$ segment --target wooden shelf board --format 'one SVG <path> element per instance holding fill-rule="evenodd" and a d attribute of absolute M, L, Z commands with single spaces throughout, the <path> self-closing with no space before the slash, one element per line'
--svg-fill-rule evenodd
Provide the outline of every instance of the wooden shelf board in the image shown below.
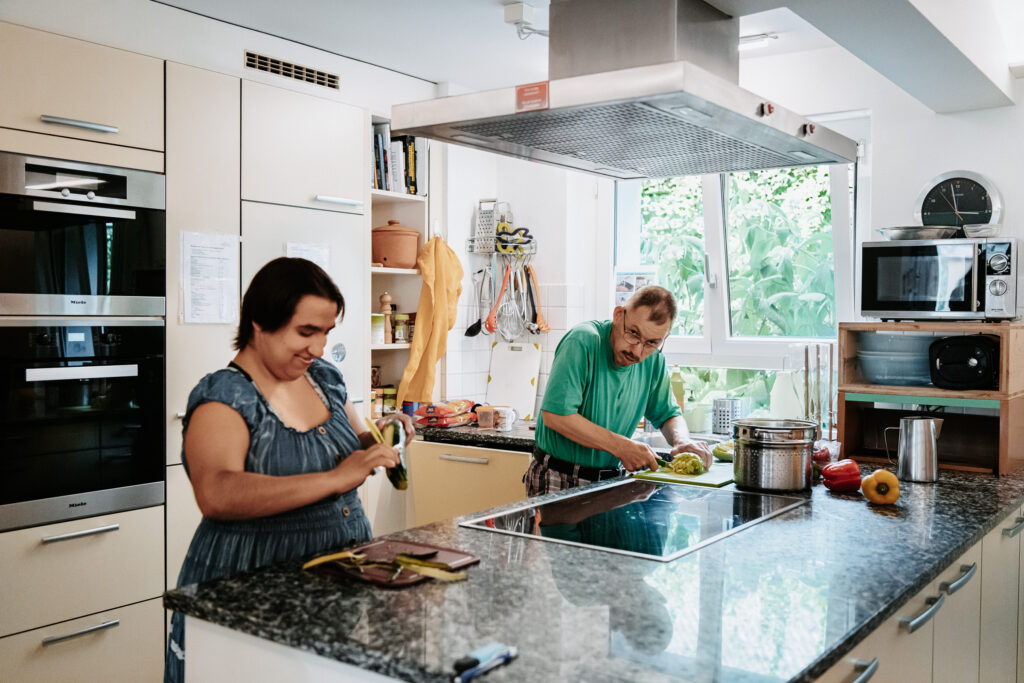
<path fill-rule="evenodd" d="M 953 391 L 922 387 L 900 387 L 869 385 L 840 385 L 839 392 L 845 393 L 845 400 L 855 402 L 912 403 L 924 405 L 940 405 L 952 407 L 999 408 L 999 402 L 1005 399 L 1005 395 L 998 392 L 982 391 Z"/>
<path fill-rule="evenodd" d="M 371 188 L 371 196 L 375 198 L 401 200 L 406 200 L 418 202 L 424 202 L 428 199 L 426 195 L 413 195 L 411 194 Z"/>
<path fill-rule="evenodd" d="M 930 321 L 884 322 L 848 322 L 839 324 L 840 329 L 853 331 L 888 332 L 916 331 L 927 332 L 984 333 L 997 333 L 1002 330 L 1008 330 L 1013 327 L 1024 326 L 1024 323 L 1007 321 L 997 322 L 947 321 L 948 322 Z"/>
<path fill-rule="evenodd" d="M 371 274 L 409 275 L 420 275 L 419 269 L 415 268 L 394 268 L 378 266 L 371 266 Z"/>
<path fill-rule="evenodd" d="M 376 351 L 405 349 L 409 349 L 412 345 L 408 343 L 392 344 L 375 344 L 371 345 L 371 350 Z"/>
<path fill-rule="evenodd" d="M 939 468 L 942 469 L 989 474 L 995 474 L 994 470 L 990 468 L 955 463 L 939 462 Z M 859 463 L 888 465 L 895 466 L 895 456 L 892 461 L 885 457 L 860 453 L 856 453 L 851 456 L 843 455 L 843 457 L 849 457 Z"/>

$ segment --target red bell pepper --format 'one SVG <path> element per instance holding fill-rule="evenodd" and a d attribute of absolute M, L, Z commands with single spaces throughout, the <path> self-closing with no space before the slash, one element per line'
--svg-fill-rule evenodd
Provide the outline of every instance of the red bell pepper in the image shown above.
<path fill-rule="evenodd" d="M 821 471 L 825 487 L 834 491 L 857 491 L 861 485 L 861 476 L 859 467 L 856 462 L 849 458 L 823 466 Z"/>

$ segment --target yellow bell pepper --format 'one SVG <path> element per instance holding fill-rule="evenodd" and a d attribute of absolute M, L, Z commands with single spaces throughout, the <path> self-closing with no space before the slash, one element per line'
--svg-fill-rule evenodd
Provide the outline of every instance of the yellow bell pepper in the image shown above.
<path fill-rule="evenodd" d="M 893 473 L 883 469 L 880 469 L 863 479 L 861 488 L 869 502 L 879 504 L 892 504 L 900 497 L 899 483 L 897 478 Z"/>

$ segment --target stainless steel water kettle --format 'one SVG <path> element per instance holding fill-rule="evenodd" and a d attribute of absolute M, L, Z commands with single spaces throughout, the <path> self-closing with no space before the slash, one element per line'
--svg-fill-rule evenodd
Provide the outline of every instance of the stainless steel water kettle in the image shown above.
<path fill-rule="evenodd" d="M 918 416 L 900 418 L 900 427 L 886 427 L 884 433 L 887 457 L 890 453 L 887 439 L 889 430 L 899 430 L 899 438 L 897 452 L 897 476 L 901 481 L 924 482 L 935 482 L 938 476 L 937 451 L 937 443 L 941 430 L 943 419 Z"/>

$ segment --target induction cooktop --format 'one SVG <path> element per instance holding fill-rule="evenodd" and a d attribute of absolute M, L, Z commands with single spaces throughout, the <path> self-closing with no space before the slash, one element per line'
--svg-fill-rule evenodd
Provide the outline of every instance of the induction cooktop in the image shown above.
<path fill-rule="evenodd" d="M 460 526 L 667 562 L 805 503 L 804 498 L 682 485 L 671 483 L 626 479 L 537 505 L 526 505 L 491 516 L 481 517 L 460 522 Z"/>

